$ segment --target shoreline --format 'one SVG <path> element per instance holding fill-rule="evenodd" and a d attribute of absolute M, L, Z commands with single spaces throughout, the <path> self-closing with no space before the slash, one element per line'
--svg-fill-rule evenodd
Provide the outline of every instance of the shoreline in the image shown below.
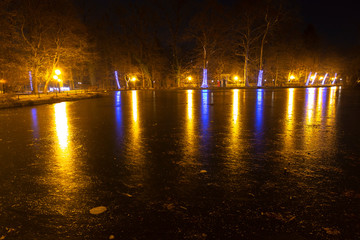
<path fill-rule="evenodd" d="M 152 88 L 146 89 L 139 88 L 129 89 L 112 90 L 106 91 L 86 92 L 72 91 L 59 93 L 37 94 L 39 95 L 31 94 L 0 94 L 0 110 L 3 109 L 23 107 L 40 105 L 56 103 L 66 101 L 76 101 L 86 99 L 96 98 L 103 97 L 107 96 L 113 92 L 120 91 L 128 91 L 139 90 L 143 91 L 156 90 L 162 91 L 191 90 L 206 90 L 219 91 L 237 89 L 274 89 L 297 88 L 310 88 L 333 87 L 344 87 L 341 85 L 327 85 L 323 86 L 286 86 L 278 87 L 280 86 L 250 87 L 238 87 L 234 86 L 228 87 L 210 87 L 206 88 L 196 87 L 183 87 L 179 88 L 175 87 L 171 88 L 164 88 L 156 89 Z"/>
<path fill-rule="evenodd" d="M 3 109 L 23 107 L 40 105 L 56 103 L 67 101 L 76 101 L 86 99 L 97 98 L 106 96 L 110 93 L 106 92 L 75 92 L 77 93 L 69 92 L 60 93 L 38 94 L 37 95 L 33 94 L 8 94 L 0 95 L 0 110 Z"/>

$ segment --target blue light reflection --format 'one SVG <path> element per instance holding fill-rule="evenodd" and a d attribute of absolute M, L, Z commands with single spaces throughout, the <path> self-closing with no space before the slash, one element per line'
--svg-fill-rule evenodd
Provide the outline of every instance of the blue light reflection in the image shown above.
<path fill-rule="evenodd" d="M 263 97 L 264 93 L 263 89 L 257 89 L 256 107 L 256 122 L 255 120 L 256 135 L 262 134 L 263 128 L 263 109 L 264 111 L 263 104 Z"/>
<path fill-rule="evenodd" d="M 37 114 L 37 110 L 36 108 L 32 108 L 31 111 L 32 118 L 32 122 L 33 134 L 34 138 L 39 138 L 39 132 L 38 123 Z"/>
<path fill-rule="evenodd" d="M 118 136 L 119 138 L 122 134 L 122 117 L 121 100 L 121 93 L 122 92 L 118 91 L 115 96 L 115 106 L 116 122 L 116 127 Z"/>
<path fill-rule="evenodd" d="M 208 109 L 209 105 L 208 100 L 209 102 L 208 94 L 208 90 L 203 90 L 201 91 L 202 101 L 201 107 L 201 111 L 202 129 L 204 134 L 207 129 L 208 129 L 209 125 L 209 113 Z"/>

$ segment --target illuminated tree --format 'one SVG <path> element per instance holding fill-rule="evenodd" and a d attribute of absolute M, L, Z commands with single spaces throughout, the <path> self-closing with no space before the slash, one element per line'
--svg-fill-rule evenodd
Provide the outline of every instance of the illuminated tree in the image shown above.
<path fill-rule="evenodd" d="M 69 64 L 75 61 L 79 62 L 84 61 L 84 50 L 87 45 L 83 27 L 77 19 L 73 6 L 70 1 L 33 0 L 19 0 L 18 4 L 22 7 L 18 9 L 19 31 L 21 35 L 23 48 L 28 68 L 32 72 L 33 88 L 34 93 L 38 93 L 38 84 L 42 81 L 44 87 L 43 91 L 46 92 L 55 68 L 61 65 Z"/>
<path fill-rule="evenodd" d="M 209 61 L 219 49 L 219 45 L 224 38 L 224 32 L 226 32 L 225 25 L 221 16 L 223 16 L 223 7 L 213 0 L 203 2 L 203 7 L 200 12 L 196 14 L 190 23 L 189 32 L 189 36 L 194 39 L 196 43 L 195 56 L 198 60 L 203 71 L 203 78 L 202 85 L 205 87 L 207 84 L 207 72 Z"/>

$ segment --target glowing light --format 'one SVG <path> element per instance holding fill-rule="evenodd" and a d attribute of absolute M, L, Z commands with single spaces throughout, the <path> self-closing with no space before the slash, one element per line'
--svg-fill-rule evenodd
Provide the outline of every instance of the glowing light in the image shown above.
<path fill-rule="evenodd" d="M 70 87 L 61 87 L 60 90 L 63 91 L 70 91 Z"/>
<path fill-rule="evenodd" d="M 315 73 L 311 78 L 312 82 L 310 83 L 313 84 L 316 78 L 317 74 L 317 72 L 315 72 Z"/>
<path fill-rule="evenodd" d="M 118 72 L 116 71 L 113 73 L 115 74 L 115 78 L 118 89 L 120 89 L 120 85 L 118 77 Z"/>
<path fill-rule="evenodd" d="M 238 76 L 234 76 L 234 80 L 237 81 L 239 80 L 239 77 Z"/>
<path fill-rule="evenodd" d="M 312 124 L 312 120 L 314 111 L 315 91 L 315 88 L 309 88 L 307 89 L 306 100 L 306 114 L 307 124 Z"/>
<path fill-rule="evenodd" d="M 287 103 L 287 109 L 285 119 L 286 119 L 284 127 L 284 134 L 285 132 L 284 139 L 284 150 L 287 151 L 293 151 L 294 141 L 293 133 L 294 131 L 294 97 L 295 89 L 293 88 L 289 88 L 288 90 Z"/>
<path fill-rule="evenodd" d="M 33 87 L 32 78 L 32 73 L 33 72 L 29 71 L 29 75 L 30 85 L 31 91 L 33 91 Z"/>
<path fill-rule="evenodd" d="M 208 128 L 209 122 L 208 104 L 208 91 L 210 90 L 201 90 L 202 100 L 201 110 L 202 128 L 204 136 L 208 136 L 208 134 L 205 130 Z"/>
<path fill-rule="evenodd" d="M 327 77 L 328 73 L 326 73 L 324 77 L 322 79 L 322 84 L 323 86 Z"/>
<path fill-rule="evenodd" d="M 192 80 L 192 77 L 190 76 L 186 78 L 190 81 Z"/>
<path fill-rule="evenodd" d="M 258 78 L 257 87 L 261 87 L 262 85 L 263 71 L 264 70 L 259 70 Z"/>
<path fill-rule="evenodd" d="M 294 74 L 293 76 L 292 74 L 289 78 L 290 80 L 294 80 L 295 78 Z"/>
<path fill-rule="evenodd" d="M 133 157 L 132 158 L 132 164 L 142 164 L 143 157 L 142 156 L 142 150 L 143 146 L 140 141 L 140 136 L 141 130 L 139 124 L 139 117 L 138 106 L 139 102 L 138 97 L 138 91 L 132 89 L 131 93 L 132 113 L 132 120 L 130 125 L 131 135 L 129 139 L 130 141 L 130 145 L 128 150 L 129 152 Z"/>
<path fill-rule="evenodd" d="M 193 90 L 187 90 L 187 109 L 186 124 L 185 133 L 184 138 L 185 136 L 184 147 L 184 151 L 185 153 L 184 158 L 184 162 L 188 162 L 190 160 L 194 158 L 194 154 L 198 148 L 198 146 L 196 146 L 196 137 L 198 132 L 194 130 L 194 119 L 193 114 L 194 110 L 193 105 Z"/>
<path fill-rule="evenodd" d="M 59 78 L 56 74 L 55 76 L 54 74 L 53 79 L 58 80 Z"/>
<path fill-rule="evenodd" d="M 193 90 L 187 90 L 187 107 L 188 119 L 191 120 L 192 120 L 192 116 L 193 104 Z"/>
<path fill-rule="evenodd" d="M 335 73 L 335 77 L 333 78 L 332 85 L 335 84 L 336 78 L 337 77 L 337 73 Z"/>
<path fill-rule="evenodd" d="M 138 112 L 137 103 L 138 105 L 137 100 L 137 91 L 133 90 L 132 93 L 132 105 L 133 121 L 136 122 L 137 122 L 138 118 Z"/>
<path fill-rule="evenodd" d="M 62 72 L 58 69 L 56 69 L 55 72 L 56 75 L 60 75 L 61 73 Z"/>
<path fill-rule="evenodd" d="M 263 109 L 264 111 L 263 104 L 263 89 L 259 89 L 257 90 L 256 113 L 256 131 L 259 136 L 262 132 L 263 122 Z M 260 135 L 259 138 L 260 140 Z"/>
<path fill-rule="evenodd" d="M 122 135 L 122 116 L 121 99 L 121 92 L 119 91 L 118 90 L 115 96 L 115 103 L 116 123 L 117 135 L 119 139 Z"/>
<path fill-rule="evenodd" d="M 132 77 L 131 80 L 132 81 L 136 81 L 138 79 L 136 77 Z"/>
<path fill-rule="evenodd" d="M 294 88 L 290 88 L 289 90 L 288 88 L 288 102 L 287 115 L 288 119 L 292 119 L 294 103 Z"/>
<path fill-rule="evenodd" d="M 66 102 L 62 102 L 54 105 L 55 115 L 55 120 L 56 132 L 58 137 L 59 147 L 63 150 L 65 150 L 68 146 L 68 137 L 69 133 L 68 128 L 68 124 L 66 108 Z"/>
<path fill-rule="evenodd" d="M 323 108 L 322 104 L 323 98 L 323 94 L 324 88 L 318 88 L 317 100 L 316 115 L 316 121 L 320 122 L 322 119 L 322 113 L 321 115 Z"/>
<path fill-rule="evenodd" d="M 238 89 L 234 89 L 233 92 L 233 121 L 236 125 L 237 119 L 238 121 L 239 109 L 239 91 Z"/>
<path fill-rule="evenodd" d="M 203 88 L 207 88 L 208 87 L 207 80 L 207 70 L 205 67 L 203 70 L 203 79 L 201 87 Z"/>
<path fill-rule="evenodd" d="M 246 144 L 243 144 L 242 141 L 243 138 L 240 136 L 242 123 L 241 124 L 240 105 L 240 95 L 244 93 L 243 91 L 234 88 L 233 92 L 232 109 L 232 114 L 230 118 L 229 116 L 230 123 L 228 124 L 232 127 L 227 129 L 229 129 L 229 146 L 230 148 L 228 149 L 229 153 L 230 154 L 234 156 L 239 156 L 240 152 L 241 152 L 246 148 Z M 233 162 L 229 166 L 229 170 L 237 172 L 237 167 L 240 167 L 241 161 L 237 161 L 237 159 L 235 158 L 229 158 L 229 160 Z"/>
<path fill-rule="evenodd" d="M 330 92 L 328 100 L 327 115 L 326 120 L 327 118 L 327 124 L 333 124 L 335 116 L 335 112 L 336 108 L 335 109 L 336 92 L 337 87 L 335 86 L 330 88 Z"/>
<path fill-rule="evenodd" d="M 322 80 L 325 78 L 323 77 L 318 78 L 321 80 Z"/>
<path fill-rule="evenodd" d="M 32 121 L 33 135 L 35 139 L 38 139 L 39 137 L 39 129 L 38 125 L 37 110 L 38 109 L 34 108 L 32 110 L 31 108 Z"/>

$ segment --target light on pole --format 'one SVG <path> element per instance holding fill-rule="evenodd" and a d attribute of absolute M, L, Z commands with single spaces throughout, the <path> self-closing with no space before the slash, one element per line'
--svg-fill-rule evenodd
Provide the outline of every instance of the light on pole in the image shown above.
<path fill-rule="evenodd" d="M 60 76 L 61 72 L 59 69 L 56 69 L 55 72 L 56 75 L 53 76 L 54 80 L 57 80 L 58 82 L 59 90 L 59 94 L 60 92 L 60 85 L 61 79 L 59 79 L 59 74 Z"/>

